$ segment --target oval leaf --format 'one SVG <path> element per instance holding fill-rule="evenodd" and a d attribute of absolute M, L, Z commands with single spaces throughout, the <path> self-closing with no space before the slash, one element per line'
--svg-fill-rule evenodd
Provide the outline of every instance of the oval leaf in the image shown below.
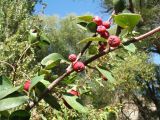
<path fill-rule="evenodd" d="M 108 71 L 100 68 L 98 66 L 95 68 L 97 68 L 99 72 L 107 78 L 110 83 L 113 83 L 115 80 L 111 73 L 111 72 Z"/>
<path fill-rule="evenodd" d="M 96 33 L 97 29 L 97 24 L 93 22 L 91 22 L 87 24 L 87 29 L 91 32 Z"/>
<path fill-rule="evenodd" d="M 87 23 L 85 22 L 81 22 L 77 23 L 78 27 L 84 30 L 88 30 L 86 29 Z"/>
<path fill-rule="evenodd" d="M 46 69 L 49 69 L 54 67 L 59 64 L 60 60 L 62 60 L 66 61 L 63 56 L 57 53 L 53 53 L 49 55 L 44 58 L 41 62 L 42 65 L 46 66 Z"/>
<path fill-rule="evenodd" d="M 141 15 L 137 14 L 129 13 L 121 13 L 123 14 L 114 15 L 113 18 L 116 24 L 118 24 L 120 27 L 128 29 L 130 31 L 132 31 L 135 26 L 137 25 L 141 18 Z"/>
<path fill-rule="evenodd" d="M 90 37 L 85 39 L 84 39 L 79 42 L 78 44 L 85 43 L 91 41 L 101 41 L 106 42 L 106 39 L 105 39 L 101 37 Z"/>
<path fill-rule="evenodd" d="M 5 90 L 0 91 L 0 99 L 1 99 L 14 92 L 18 90 L 18 88 L 19 90 L 21 86 L 17 86 L 19 87 L 12 88 Z"/>
<path fill-rule="evenodd" d="M 24 110 L 16 110 L 18 111 L 14 111 L 9 117 L 9 120 L 29 120 L 30 118 L 30 113 L 28 111 Z"/>
<path fill-rule="evenodd" d="M 123 48 L 133 53 L 135 52 L 137 48 L 136 47 L 133 43 L 130 44 L 126 46 L 122 46 L 125 47 Z"/>
<path fill-rule="evenodd" d="M 29 90 L 31 90 L 36 84 L 42 80 L 44 80 L 44 75 L 42 75 L 34 77 L 31 81 L 31 84 Z"/>
<path fill-rule="evenodd" d="M 77 96 L 73 96 L 69 94 L 64 94 L 63 97 L 64 100 L 74 109 L 81 113 L 88 113 L 88 112 L 87 108 L 83 106 L 80 102 L 80 100 Z"/>
<path fill-rule="evenodd" d="M 40 41 L 42 41 L 49 45 L 50 43 L 50 41 L 48 37 L 43 33 L 40 35 Z"/>
<path fill-rule="evenodd" d="M 88 50 L 88 53 L 91 55 L 97 54 L 98 50 L 97 52 L 97 45 L 91 45 Z"/>
<path fill-rule="evenodd" d="M 83 16 L 76 17 L 79 19 L 79 20 L 87 22 L 92 22 L 93 20 L 93 16 L 85 15 Z"/>
<path fill-rule="evenodd" d="M 10 109 L 18 106 L 24 103 L 28 100 L 28 97 L 26 96 L 22 96 L 20 97 L 16 97 L 8 98 L 0 100 L 0 111 L 2 111 Z"/>
<path fill-rule="evenodd" d="M 45 102 L 46 102 L 53 108 L 57 110 L 60 110 L 61 108 L 60 104 L 56 101 L 58 101 L 57 98 L 53 96 L 49 93 L 47 93 L 44 98 L 43 98 Z M 44 84 L 40 82 L 40 84 L 39 82 L 36 86 L 36 91 L 35 91 L 38 97 L 39 96 L 40 96 L 46 88 L 46 86 Z"/>
<path fill-rule="evenodd" d="M 7 77 L 3 76 L 0 76 L 0 91 L 7 90 L 13 87 L 10 81 Z"/>

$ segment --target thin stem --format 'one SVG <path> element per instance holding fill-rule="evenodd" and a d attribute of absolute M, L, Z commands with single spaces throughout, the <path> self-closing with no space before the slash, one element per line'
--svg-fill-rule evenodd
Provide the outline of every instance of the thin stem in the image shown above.
<path fill-rule="evenodd" d="M 4 61 L 0 61 L 0 63 L 6 64 L 6 65 L 10 66 L 13 70 L 14 72 L 15 70 L 14 66 L 9 63 Z"/>

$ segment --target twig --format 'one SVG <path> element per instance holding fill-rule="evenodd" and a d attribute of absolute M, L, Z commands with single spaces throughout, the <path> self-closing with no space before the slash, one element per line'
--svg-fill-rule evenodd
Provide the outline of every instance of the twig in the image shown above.
<path fill-rule="evenodd" d="M 20 61 L 21 61 L 23 57 L 26 53 L 31 47 L 32 46 L 38 43 L 39 41 L 36 42 L 26 47 L 20 56 L 16 64 L 15 63 L 13 74 L 12 83 L 14 83 L 16 76 L 17 68 L 20 63 Z"/>
<path fill-rule="evenodd" d="M 43 99 L 47 93 L 51 91 L 61 80 L 64 80 L 62 79 L 69 75 L 73 72 L 75 71 L 72 69 L 72 64 L 70 64 L 66 70 L 67 70 L 65 73 L 51 83 L 47 88 L 47 89 L 44 90 L 44 91 L 37 101 L 32 102 L 25 108 L 29 110 L 32 109 L 37 103 L 38 105 L 39 100 L 40 102 L 42 98 Z M 91 45 L 92 41 L 89 41 L 84 47 L 77 57 L 76 61 L 78 61 L 80 58 L 89 47 Z M 98 35 L 95 34 L 91 37 L 95 37 Z"/>
<path fill-rule="evenodd" d="M 66 72 L 55 80 L 49 85 L 47 89 L 45 89 L 41 96 L 40 96 L 38 100 L 30 104 L 26 107 L 27 110 L 31 110 L 33 107 L 39 103 L 39 100 L 40 102 L 42 98 L 43 99 L 47 93 L 51 92 L 52 89 L 64 78 L 69 75 L 74 71 L 72 70 L 68 72 Z M 155 33 L 160 31 L 160 26 L 144 34 L 137 37 L 135 37 L 132 39 L 131 39 L 129 43 L 136 42 L 150 36 Z M 113 49 L 106 49 L 104 52 L 97 54 L 94 56 L 85 61 L 84 64 L 87 65 L 93 61 L 108 53 L 113 51 L 119 48 L 121 48 L 121 46 Z M 126 42 L 122 44 L 128 43 Z"/>
<path fill-rule="evenodd" d="M 6 64 L 6 65 L 10 66 L 13 70 L 14 72 L 15 70 L 14 66 L 9 63 L 4 61 L 0 61 L 0 63 Z"/>

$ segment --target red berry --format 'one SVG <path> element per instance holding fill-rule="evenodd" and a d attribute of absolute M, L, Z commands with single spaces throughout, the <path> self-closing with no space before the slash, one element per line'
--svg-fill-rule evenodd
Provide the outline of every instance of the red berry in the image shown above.
<path fill-rule="evenodd" d="M 68 58 L 71 62 L 74 62 L 77 58 L 78 57 L 74 54 L 70 54 Z"/>
<path fill-rule="evenodd" d="M 28 80 L 24 83 L 24 90 L 27 91 L 28 91 L 31 84 L 31 82 L 32 81 Z"/>
<path fill-rule="evenodd" d="M 80 93 L 77 91 L 72 89 L 72 90 L 67 93 L 69 93 L 75 96 L 80 96 Z"/>
<path fill-rule="evenodd" d="M 110 32 L 106 31 L 105 32 L 101 34 L 101 38 L 102 37 L 106 39 L 108 39 L 109 35 L 109 33 Z"/>
<path fill-rule="evenodd" d="M 110 28 L 110 22 L 109 21 L 105 21 L 102 23 L 103 27 L 104 25 L 106 29 Z"/>
<path fill-rule="evenodd" d="M 93 19 L 93 23 L 94 21 L 98 26 L 101 25 L 102 25 L 102 20 L 99 16 L 95 16 Z"/>
<path fill-rule="evenodd" d="M 84 66 L 83 62 L 77 61 L 79 62 L 74 63 L 72 67 L 73 67 L 73 70 L 77 71 L 75 72 L 80 72 L 84 70 L 85 68 L 85 64 Z"/>
<path fill-rule="evenodd" d="M 106 28 L 102 25 L 101 25 L 97 27 L 97 32 L 101 34 L 105 33 L 106 32 Z"/>
<path fill-rule="evenodd" d="M 107 44 L 105 43 L 101 44 L 103 43 L 99 44 L 98 48 L 99 47 L 98 51 L 99 49 L 99 52 L 103 52 L 106 48 Z"/>
<path fill-rule="evenodd" d="M 111 47 L 118 47 L 120 45 L 121 41 L 119 37 L 112 35 L 108 38 L 108 43 L 110 46 Z"/>

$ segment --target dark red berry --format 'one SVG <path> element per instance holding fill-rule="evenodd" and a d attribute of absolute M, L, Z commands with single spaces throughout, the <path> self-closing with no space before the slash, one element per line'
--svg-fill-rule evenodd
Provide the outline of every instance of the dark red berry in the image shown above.
<path fill-rule="evenodd" d="M 80 72 L 84 70 L 85 68 L 85 66 L 83 62 L 77 61 L 78 62 L 74 63 L 72 67 L 73 67 L 73 70 L 77 71 L 75 72 Z"/>
<path fill-rule="evenodd" d="M 106 43 L 103 43 L 99 44 L 98 48 L 99 52 L 103 52 L 106 48 L 107 44 Z"/>
<path fill-rule="evenodd" d="M 121 41 L 119 37 L 112 35 L 108 38 L 108 43 L 110 46 L 111 47 L 118 47 L 120 45 Z"/>
<path fill-rule="evenodd" d="M 74 62 L 77 58 L 78 57 L 74 54 L 70 54 L 68 58 L 71 62 Z"/>
<path fill-rule="evenodd" d="M 101 25 L 102 25 L 102 20 L 99 16 L 95 16 L 93 19 L 93 23 L 94 21 L 98 26 Z"/>
<path fill-rule="evenodd" d="M 80 96 L 80 93 L 77 91 L 72 89 L 73 90 L 68 91 L 70 92 L 67 92 L 75 96 Z"/>
<path fill-rule="evenodd" d="M 106 32 L 106 28 L 102 25 L 101 25 L 97 27 L 97 32 L 101 34 L 105 33 Z"/>
<path fill-rule="evenodd" d="M 32 81 L 28 80 L 24 83 L 24 89 L 25 91 L 29 91 L 29 88 L 31 84 L 31 82 Z"/>
<path fill-rule="evenodd" d="M 105 21 L 102 23 L 103 27 L 104 25 L 106 29 L 109 29 L 110 27 L 110 22 L 109 21 Z"/>
<path fill-rule="evenodd" d="M 101 38 L 102 37 L 106 39 L 108 39 L 109 35 L 109 33 L 110 32 L 106 31 L 105 32 L 101 34 Z"/>

